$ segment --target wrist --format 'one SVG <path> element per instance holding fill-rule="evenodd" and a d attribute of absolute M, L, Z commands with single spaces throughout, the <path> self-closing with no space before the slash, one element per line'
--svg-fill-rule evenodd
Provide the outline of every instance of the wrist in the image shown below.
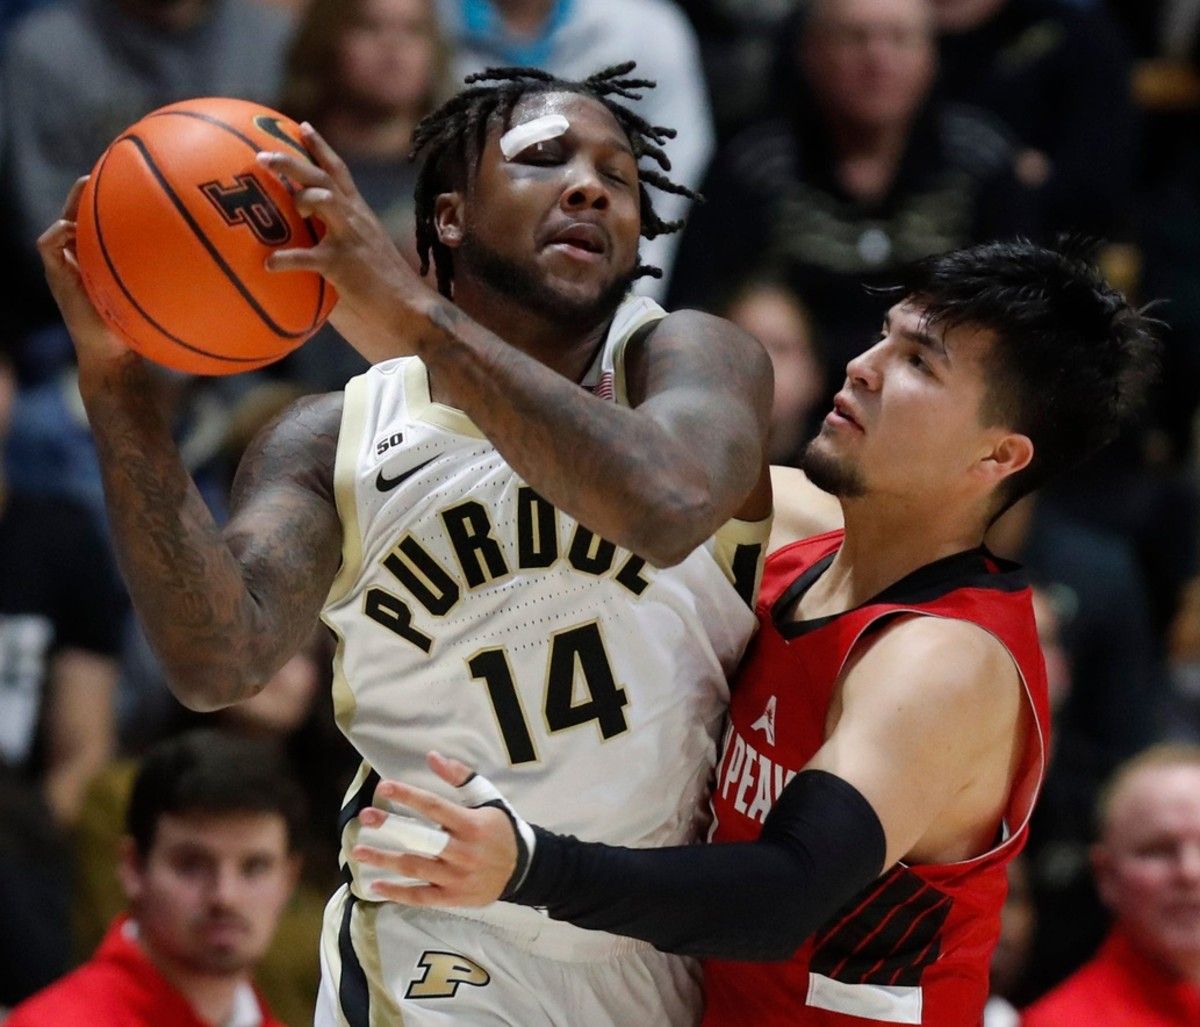
<path fill-rule="evenodd" d="M 78 386 L 85 405 L 100 397 L 111 396 L 115 393 L 141 389 L 149 386 L 143 358 L 131 349 L 114 355 L 79 354 L 77 358 Z"/>

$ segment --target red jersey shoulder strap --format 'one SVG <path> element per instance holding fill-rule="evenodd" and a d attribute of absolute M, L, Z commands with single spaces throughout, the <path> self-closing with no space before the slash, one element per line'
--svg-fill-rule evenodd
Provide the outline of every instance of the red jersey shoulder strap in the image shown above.
<path fill-rule="evenodd" d="M 840 547 L 844 532 L 838 529 L 791 543 L 769 554 L 765 562 L 757 607 L 767 612 L 797 578 L 819 561 L 834 552 Z"/>

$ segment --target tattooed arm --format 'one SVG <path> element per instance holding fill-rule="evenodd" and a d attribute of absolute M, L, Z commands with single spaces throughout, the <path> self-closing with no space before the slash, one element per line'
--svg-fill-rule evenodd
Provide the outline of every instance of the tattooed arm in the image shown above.
<path fill-rule="evenodd" d="M 158 402 L 149 366 L 107 330 L 84 292 L 73 255 L 74 216 L 80 190 L 78 182 L 60 219 L 38 240 L 48 280 L 76 346 L 82 393 L 99 454 L 110 523 L 119 563 L 140 619 L 178 699 L 195 710 L 214 710 L 255 694 L 308 637 L 338 568 L 341 533 L 332 491 L 332 473 L 341 406 L 340 394 L 301 401 L 264 430 L 246 453 L 234 483 L 231 518 L 223 531 L 217 527 L 178 455 Z"/>
<path fill-rule="evenodd" d="M 765 447 L 773 379 L 768 357 L 755 340 L 727 321 L 692 310 L 671 314 L 626 350 L 626 379 L 632 409 L 600 400 L 537 361 L 508 346 L 447 302 L 431 314 L 441 334 L 435 345 L 422 345 L 421 354 L 441 387 L 465 410 L 516 470 L 551 503 L 566 510 L 594 531 L 661 566 L 679 562 L 733 515 L 756 521 L 769 515 L 771 507 Z"/>
<path fill-rule="evenodd" d="M 369 359 L 381 360 L 405 351 L 418 354 L 427 366 L 435 396 L 465 411 L 511 465 L 537 492 L 602 536 L 660 566 L 679 562 L 734 514 L 758 520 L 770 513 L 770 484 L 764 456 L 773 384 L 770 360 L 756 341 L 727 321 L 693 311 L 671 314 L 639 344 L 631 345 L 625 362 L 632 409 L 596 399 L 562 374 L 511 345 L 423 283 L 395 252 L 358 194 L 346 166 L 317 134 L 305 133 L 317 164 L 290 154 L 262 156 L 271 168 L 304 187 L 296 197 L 302 211 L 318 216 L 328 229 L 319 246 L 276 252 L 267 263 L 272 269 L 317 271 L 339 289 L 339 327 Z M 571 343 L 586 358 L 601 337 L 597 334 Z"/>
<path fill-rule="evenodd" d="M 154 390 L 144 363 L 132 355 L 115 374 L 81 374 L 81 386 L 100 458 L 106 501 L 119 563 L 141 621 L 176 697 L 193 709 L 214 710 L 254 695 L 308 638 L 339 564 L 341 532 L 332 493 L 332 471 L 341 407 L 340 394 L 299 401 L 260 434 L 245 454 L 234 482 L 231 517 L 224 531 L 218 528 L 180 460 L 166 426 L 153 401 Z"/>

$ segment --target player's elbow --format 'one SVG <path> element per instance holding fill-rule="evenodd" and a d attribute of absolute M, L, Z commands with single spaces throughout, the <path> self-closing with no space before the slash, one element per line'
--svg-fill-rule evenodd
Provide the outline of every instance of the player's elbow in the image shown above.
<path fill-rule="evenodd" d="M 632 549 L 654 567 L 661 569 L 677 565 L 684 560 L 714 532 L 715 510 L 709 489 L 685 484 L 662 490 L 648 515 L 639 520 L 638 538 Z"/>
<path fill-rule="evenodd" d="M 186 668 L 166 668 L 168 688 L 179 702 L 189 710 L 201 713 L 215 712 L 254 696 L 263 688 L 269 679 L 269 674 L 207 666 L 193 666 Z"/>

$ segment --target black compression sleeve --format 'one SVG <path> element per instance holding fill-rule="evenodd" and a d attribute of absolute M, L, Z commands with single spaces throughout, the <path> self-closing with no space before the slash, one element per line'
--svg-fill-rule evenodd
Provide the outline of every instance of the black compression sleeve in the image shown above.
<path fill-rule="evenodd" d="M 767 961 L 789 958 L 804 940 L 881 873 L 886 847 L 882 824 L 865 798 L 845 780 L 818 769 L 800 772 L 782 791 L 757 842 L 633 849 L 583 842 L 534 827 L 537 840 L 528 875 L 510 901 L 546 908 L 551 917 L 586 927 L 643 939 L 666 951 L 705 957 Z"/>

